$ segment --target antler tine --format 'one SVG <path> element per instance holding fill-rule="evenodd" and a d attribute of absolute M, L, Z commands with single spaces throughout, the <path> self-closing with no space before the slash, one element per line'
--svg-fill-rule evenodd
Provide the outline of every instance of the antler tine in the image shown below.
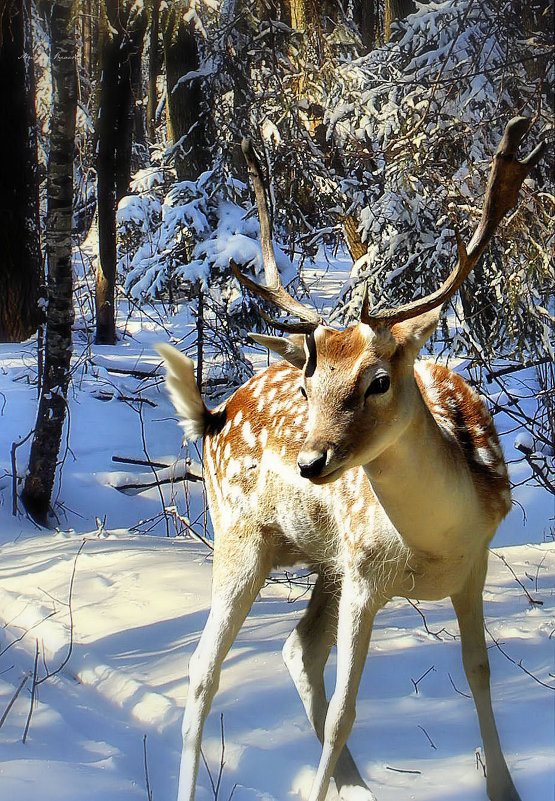
<path fill-rule="evenodd" d="M 271 321 L 275 327 L 287 331 L 291 330 L 309 332 L 313 330 L 324 321 L 317 312 L 307 307 L 289 294 L 283 285 L 277 267 L 271 237 L 271 228 L 262 173 L 250 139 L 244 139 L 241 146 L 254 187 L 261 232 L 261 248 L 266 281 L 266 285 L 259 284 L 243 274 L 235 262 L 231 259 L 230 263 L 234 276 L 247 288 L 280 308 L 286 312 L 300 318 L 301 323 L 293 323 L 282 324 L 277 321 Z"/>
<path fill-rule="evenodd" d="M 393 309 L 386 309 L 370 314 L 365 303 L 361 315 L 361 321 L 375 327 L 383 324 L 392 325 L 431 310 L 447 301 L 457 290 L 474 267 L 493 236 L 500 221 L 517 203 L 520 189 L 524 180 L 531 170 L 539 161 L 546 147 L 545 143 L 539 146 L 523 161 L 517 161 L 515 154 L 529 126 L 529 120 L 524 117 L 514 117 L 507 123 L 504 134 L 495 154 L 486 190 L 480 221 L 467 249 L 456 230 L 458 258 L 456 267 L 441 286 L 436 291 L 425 297 Z"/>

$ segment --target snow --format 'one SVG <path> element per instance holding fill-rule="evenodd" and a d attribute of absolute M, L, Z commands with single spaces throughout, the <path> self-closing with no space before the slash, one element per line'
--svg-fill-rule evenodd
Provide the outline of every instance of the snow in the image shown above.
<path fill-rule="evenodd" d="M 131 495 L 116 488 L 153 479 L 148 467 L 111 462 L 114 456 L 151 459 L 162 464 L 160 478 L 200 471 L 196 449 L 182 450 L 180 431 L 164 389 L 155 343 L 172 339 L 194 353 L 193 321 L 186 308 L 170 319 L 154 306 L 143 310 L 121 304 L 119 321 L 126 334 L 113 348 L 91 345 L 84 320 L 78 316 L 75 337 L 74 378 L 69 399 L 70 423 L 61 481 L 54 487 L 58 530 L 39 530 L 21 514 L 12 516 L 11 446 L 31 431 L 36 411 L 35 342 L 0 347 L 0 720 L 25 676 L 27 680 L 0 727 L 0 799 L 30 801 L 39 792 L 44 801 L 123 801 L 146 798 L 145 751 L 152 801 L 170 801 L 175 797 L 180 750 L 180 719 L 187 692 L 187 665 L 208 614 L 211 568 L 211 548 L 192 536 L 175 536 L 177 522 L 163 523 L 157 488 Z M 359 695 L 357 719 L 350 741 L 352 754 L 379 801 L 485 801 L 485 784 L 474 752 L 481 747 L 476 715 L 462 668 L 455 618 L 449 602 L 419 604 L 425 619 L 407 601 L 395 599 L 378 615 Z M 494 705 L 505 753 L 522 799 L 552 799 L 555 762 L 552 736 L 554 724 L 553 635 L 555 628 L 555 550 L 552 537 L 552 500 L 545 492 L 526 483 L 515 494 L 527 517 L 516 504 L 494 541 L 485 595 Z M 222 719 L 226 749 L 219 800 L 246 801 L 306 800 L 321 750 L 281 659 L 281 645 L 300 617 L 307 601 L 306 580 L 302 574 L 266 584 L 224 664 L 220 688 L 206 724 L 202 751 L 215 780 L 220 767 Z M 210 535 L 199 482 L 163 486 L 165 504 L 174 506 L 198 536 Z M 304 283 L 325 304 L 346 276 L 318 264 L 304 267 Z M 504 445 L 515 481 L 526 465 L 507 424 Z M 37 646 L 37 696 L 25 744 L 22 740 L 30 707 L 30 690 Z M 197 800 L 214 799 L 207 770 L 201 765 Z M 25 472 L 30 440 L 16 450 L 19 476 Z M 266 356 L 251 350 L 254 365 L 262 367 Z M 325 677 L 333 687 L 334 653 Z"/>

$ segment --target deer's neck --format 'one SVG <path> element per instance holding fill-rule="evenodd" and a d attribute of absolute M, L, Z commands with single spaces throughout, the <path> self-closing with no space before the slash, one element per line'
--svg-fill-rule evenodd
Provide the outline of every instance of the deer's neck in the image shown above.
<path fill-rule="evenodd" d="M 377 458 L 363 466 L 375 494 L 391 522 L 409 546 L 429 550 L 445 550 L 455 534 L 472 525 L 472 517 L 478 513 L 477 499 L 470 473 L 458 446 L 437 424 L 417 389 L 413 414 L 407 427 L 398 439 Z"/>

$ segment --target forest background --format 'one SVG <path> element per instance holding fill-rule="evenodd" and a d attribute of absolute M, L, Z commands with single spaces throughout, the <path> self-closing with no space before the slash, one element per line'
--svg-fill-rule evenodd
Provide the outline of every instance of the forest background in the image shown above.
<path fill-rule="evenodd" d="M 168 338 L 196 360 L 198 382 L 209 405 L 221 401 L 267 359 L 247 339 L 247 331 L 268 328 L 230 273 L 230 258 L 255 278 L 262 272 L 258 218 L 240 147 L 243 137 L 252 138 L 267 177 L 278 266 L 290 291 L 324 309 L 333 326 L 356 321 L 366 286 L 372 307 L 395 306 L 435 290 L 456 259 L 456 230 L 467 242 L 477 222 L 492 155 L 511 116 L 526 115 L 532 124 L 523 150 L 553 139 L 553 3 L 546 0 L 452 0 L 418 3 L 407 0 L 143 0 L 0 0 L 0 289 L 0 525 L 5 567 L 0 671 L 7 670 L 4 708 L 16 730 L 26 729 L 26 713 L 16 714 L 27 691 L 38 730 L 37 698 L 71 667 L 88 687 L 110 661 L 110 654 L 83 656 L 70 618 L 49 630 L 70 609 L 77 558 L 72 537 L 122 537 L 121 530 L 198 542 L 209 552 L 211 533 L 202 486 L 200 452 L 181 450 L 152 342 Z M 483 258 L 444 313 L 428 356 L 454 367 L 485 396 L 502 438 L 513 487 L 514 510 L 496 540 L 501 546 L 522 543 L 553 546 L 554 465 L 553 274 L 553 146 L 525 182 L 518 207 L 503 222 Z M 67 570 L 52 580 L 66 600 L 51 618 L 41 593 L 49 583 L 41 571 L 33 578 L 37 541 L 42 542 L 45 570 L 59 558 Z M 535 649 L 533 675 L 550 685 L 550 666 L 538 637 L 551 635 L 548 621 L 530 618 L 518 629 Z M 145 577 L 162 572 L 171 588 L 168 543 L 159 541 L 158 561 L 147 564 L 147 546 L 137 546 Z M 79 578 L 92 614 L 101 594 L 80 555 Z M 126 540 L 105 584 L 125 575 L 131 540 Z M 99 621 L 83 612 L 84 644 Z M 35 616 L 13 613 L 11 591 Z M 181 567 L 181 582 L 196 588 L 200 580 Z M 527 550 L 518 577 L 530 588 Z M 22 655 L 10 666 L 5 661 L 21 647 Z M 115 680 L 106 695 L 121 695 Z"/>

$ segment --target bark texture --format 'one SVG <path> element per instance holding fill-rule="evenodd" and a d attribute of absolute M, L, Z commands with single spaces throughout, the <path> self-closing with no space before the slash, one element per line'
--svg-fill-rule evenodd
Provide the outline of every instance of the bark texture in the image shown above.
<path fill-rule="evenodd" d="M 392 23 L 396 20 L 401 20 L 405 18 L 416 10 L 413 0 L 385 0 L 384 9 L 384 36 L 385 42 L 389 42 L 392 34 Z"/>
<path fill-rule="evenodd" d="M 152 0 L 150 16 L 149 39 L 148 84 L 147 103 L 147 132 L 149 141 L 154 144 L 156 137 L 157 86 L 157 80 L 160 67 L 159 50 L 159 32 L 160 0 Z"/>
<path fill-rule="evenodd" d="M 105 0 L 106 17 L 100 33 L 100 69 L 99 106 L 97 122 L 97 199 L 99 242 L 99 262 L 96 279 L 95 305 L 96 313 L 96 343 L 101 344 L 114 344 L 117 338 L 115 320 L 116 243 L 116 212 L 118 203 L 128 190 L 131 168 L 131 156 L 137 77 L 140 73 L 140 63 L 144 36 L 146 28 L 146 17 L 143 12 L 131 18 L 125 13 L 127 7 L 116 0 Z"/>
<path fill-rule="evenodd" d="M 0 118 L 0 262 L 0 341 L 22 341 L 33 335 L 42 319 L 38 301 L 43 291 L 38 204 L 38 169 L 35 107 L 34 103 L 35 85 L 32 55 L 31 0 L 4 0 L 0 5 L 0 96 L 3 102 Z"/>
<path fill-rule="evenodd" d="M 179 180 L 195 180 L 208 165 L 209 155 L 205 125 L 202 113 L 203 94 L 201 80 L 197 78 L 177 83 L 187 73 L 198 69 L 200 65 L 199 53 L 193 25 L 182 20 L 178 5 L 170 7 L 165 14 L 163 36 L 167 83 L 167 120 L 168 136 L 178 148 L 175 159 L 176 172 Z"/>
<path fill-rule="evenodd" d="M 52 8 L 51 27 L 53 102 L 51 125 L 51 147 L 48 166 L 48 204 L 46 242 L 48 273 L 48 303 L 43 378 L 35 431 L 32 442 L 29 466 L 22 497 L 25 507 L 38 523 L 47 524 L 53 486 L 66 410 L 66 398 L 70 375 L 70 363 L 72 348 L 73 299 L 72 262 L 72 242 L 73 170 L 75 127 L 77 103 L 77 82 L 72 8 L 74 0 L 58 0 Z"/>

